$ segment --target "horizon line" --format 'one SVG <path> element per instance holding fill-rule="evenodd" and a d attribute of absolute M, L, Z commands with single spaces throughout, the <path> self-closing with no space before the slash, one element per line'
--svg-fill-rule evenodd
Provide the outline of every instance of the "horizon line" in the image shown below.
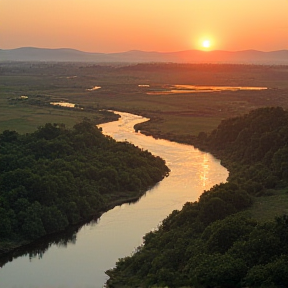
<path fill-rule="evenodd" d="M 234 50 L 221 50 L 217 49 L 213 50 L 190 49 L 165 52 L 164 52 L 153 50 L 145 50 L 133 49 L 120 52 L 90 52 L 73 48 L 67 47 L 51 48 L 45 47 L 25 46 L 20 46 L 22 47 L 4 49 L 0 48 L 0 51 L 7 51 L 23 49 L 29 49 L 50 50 L 70 50 L 84 53 L 95 54 L 118 54 L 132 52 L 156 53 L 164 54 L 175 53 L 188 52 L 193 51 L 209 53 L 210 52 L 226 52 L 230 53 L 245 52 L 258 52 L 265 53 L 276 52 L 287 51 L 288 53 L 288 49 L 283 49 L 266 51 L 254 49 Z"/>

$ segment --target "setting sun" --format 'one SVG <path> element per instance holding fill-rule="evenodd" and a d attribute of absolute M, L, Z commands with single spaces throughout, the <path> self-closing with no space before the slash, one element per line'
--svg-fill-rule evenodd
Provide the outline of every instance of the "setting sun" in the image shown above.
<path fill-rule="evenodd" d="M 202 43 L 202 47 L 206 48 L 210 48 L 211 44 L 210 40 L 204 40 Z"/>

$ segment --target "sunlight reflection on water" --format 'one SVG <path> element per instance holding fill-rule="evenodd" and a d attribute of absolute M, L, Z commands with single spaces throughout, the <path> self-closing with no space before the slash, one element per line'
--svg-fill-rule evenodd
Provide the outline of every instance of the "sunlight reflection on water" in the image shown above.
<path fill-rule="evenodd" d="M 50 102 L 51 105 L 65 107 L 74 108 L 75 106 L 75 104 L 67 102 Z"/>
<path fill-rule="evenodd" d="M 160 91 L 150 91 L 145 94 L 152 95 L 156 95 L 175 94 L 196 93 L 209 93 L 213 92 L 230 91 L 255 91 L 266 90 L 269 88 L 265 87 L 260 87 L 240 86 L 208 86 L 188 85 L 173 85 L 166 89 L 164 89 Z"/>

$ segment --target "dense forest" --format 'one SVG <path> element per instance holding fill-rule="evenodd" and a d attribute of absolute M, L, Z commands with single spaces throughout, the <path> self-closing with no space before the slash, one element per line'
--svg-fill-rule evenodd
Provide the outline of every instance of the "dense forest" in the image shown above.
<path fill-rule="evenodd" d="M 48 123 L 33 133 L 21 135 L 14 131 L 5 130 L 0 136 L 0 254 L 8 251 L 14 247 L 34 240 L 45 235 L 61 231 L 70 226 L 89 219 L 95 214 L 110 208 L 117 203 L 121 203 L 137 199 L 149 188 L 168 175 L 169 170 L 162 159 L 127 142 L 117 142 L 110 137 L 102 135 L 102 131 L 89 121 L 86 120 L 75 125 L 73 129 L 66 129 L 64 125 Z"/>
<path fill-rule="evenodd" d="M 269 107 L 255 110 L 244 116 L 225 120 L 210 134 L 200 133 L 196 142 L 200 148 L 210 151 L 218 156 L 229 170 L 230 174 L 227 183 L 217 185 L 202 194 L 197 202 L 191 203 L 186 203 L 181 211 L 175 210 L 164 220 L 157 231 L 150 232 L 143 237 L 143 245 L 139 247 L 133 255 L 119 260 L 114 268 L 106 272 L 110 278 L 107 283 L 108 287 L 233 287 L 287 287 L 288 279 L 288 219 L 287 215 L 276 216 L 274 220 L 263 223 L 246 215 L 245 210 L 252 205 L 256 197 L 269 197 L 269 194 L 287 190 L 288 182 L 288 112 L 280 108 Z"/>

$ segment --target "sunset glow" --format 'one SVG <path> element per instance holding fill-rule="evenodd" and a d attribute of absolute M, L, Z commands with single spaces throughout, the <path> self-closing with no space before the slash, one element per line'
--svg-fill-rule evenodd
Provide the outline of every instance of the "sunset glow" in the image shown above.
<path fill-rule="evenodd" d="M 288 23 L 287 18 L 288 0 L 278 0 L 276 5 L 274 0 L 208 0 L 204 1 L 198 0 L 193 1 L 189 0 L 159 0 L 155 1 L 149 0 L 111 0 L 107 1 L 99 0 L 88 0 L 84 1 L 70 0 L 53 1 L 49 0 L 2 0 L 0 7 L 1 24 L 0 29 L 0 49 L 9 49 L 21 47 L 60 48 L 72 48 L 89 52 L 119 52 L 135 50 L 167 52 L 193 49 L 208 50 L 222 50 L 235 51 L 251 49 L 266 51 L 288 49 Z M 198 42 L 205 34 L 209 37 Z"/>
<path fill-rule="evenodd" d="M 205 48 L 209 48 L 211 45 L 210 40 L 205 40 L 202 42 L 202 46 Z"/>

